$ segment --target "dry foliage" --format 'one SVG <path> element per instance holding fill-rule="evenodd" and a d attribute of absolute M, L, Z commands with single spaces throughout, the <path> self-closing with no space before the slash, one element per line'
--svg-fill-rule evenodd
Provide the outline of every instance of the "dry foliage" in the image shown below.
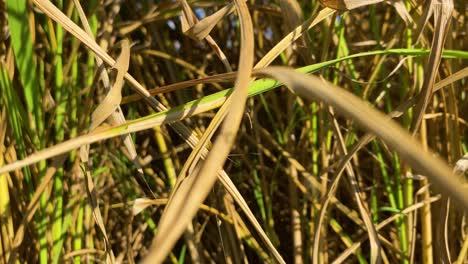
<path fill-rule="evenodd" d="M 467 262 L 468 241 L 464 217 L 468 202 L 464 176 L 467 170 L 467 88 L 466 16 L 463 5 L 449 0 L 412 1 L 408 0 L 373 1 L 351 0 L 208 1 L 38 0 L 0 0 L 0 233 L 0 263 L 51 262 L 161 263 L 166 262 L 265 263 L 416 263 Z"/>

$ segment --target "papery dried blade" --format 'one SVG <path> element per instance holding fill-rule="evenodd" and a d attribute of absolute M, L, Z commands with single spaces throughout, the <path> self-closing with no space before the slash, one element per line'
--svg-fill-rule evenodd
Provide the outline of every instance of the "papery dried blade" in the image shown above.
<path fill-rule="evenodd" d="M 414 30 L 413 41 L 416 43 L 414 44 L 418 43 L 422 35 L 423 31 L 426 26 L 429 19 L 433 13 L 433 8 L 434 2 L 437 0 L 426 0 L 424 4 L 424 11 L 422 15 L 418 21 L 415 31 Z"/>
<path fill-rule="evenodd" d="M 379 3 L 385 1 L 383 0 L 320 0 L 320 1 L 324 6 L 337 10 L 343 10 L 341 11 L 351 10 L 360 7 L 373 4 Z"/>
<path fill-rule="evenodd" d="M 182 22 L 182 32 L 185 34 L 189 34 L 188 31 L 194 26 L 198 23 L 198 20 L 190 7 L 186 1 L 187 0 L 180 0 L 182 7 L 181 24 Z M 219 46 L 209 34 L 208 30 L 203 31 L 204 38 L 216 54 L 220 59 L 224 65 L 227 71 L 232 71 L 230 64 L 226 56 Z"/>
<path fill-rule="evenodd" d="M 421 90 L 419 99 L 414 109 L 414 114 L 412 124 L 413 135 L 417 133 L 427 107 L 432 96 L 435 79 L 438 71 L 445 42 L 448 33 L 448 29 L 450 25 L 453 8 L 453 0 L 440 0 L 433 6 L 434 10 L 434 33 L 427 68 L 425 71 L 423 83 Z"/>
<path fill-rule="evenodd" d="M 124 84 L 124 77 L 127 71 L 128 71 L 130 54 L 130 45 L 128 40 L 124 39 L 121 43 L 122 43 L 121 53 L 113 67 L 113 69 L 117 69 L 117 76 L 114 84 L 102 102 L 98 106 L 92 114 L 91 119 L 90 131 L 92 131 L 109 117 L 117 108 L 120 104 L 122 98 L 121 91 Z"/>
<path fill-rule="evenodd" d="M 181 17 L 180 15 L 181 20 L 182 32 L 185 34 L 195 23 L 196 25 L 197 20 L 186 0 L 181 0 L 179 1 L 182 9 L 181 12 Z"/>
<path fill-rule="evenodd" d="M 415 23 L 405 6 L 404 2 L 401 0 L 393 1 L 395 0 L 391 0 L 386 2 L 388 3 L 394 7 L 399 16 L 400 16 L 407 26 L 412 27 L 416 24 Z"/>
<path fill-rule="evenodd" d="M 207 37 L 219 21 L 234 11 L 235 9 L 232 3 L 222 8 L 213 14 L 204 18 L 183 32 L 193 39 L 198 41 L 202 40 Z"/>

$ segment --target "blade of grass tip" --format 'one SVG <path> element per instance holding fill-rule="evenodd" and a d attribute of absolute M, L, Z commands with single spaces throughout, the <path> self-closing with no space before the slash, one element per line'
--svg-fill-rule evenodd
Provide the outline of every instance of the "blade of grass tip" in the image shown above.
<path fill-rule="evenodd" d="M 455 178 L 445 162 L 423 151 L 420 145 L 416 142 L 398 125 L 393 121 L 389 120 L 381 113 L 367 105 L 352 94 L 331 84 L 325 85 L 315 76 L 309 76 L 287 69 L 279 67 L 270 67 L 272 68 L 260 70 L 262 73 L 283 82 L 299 94 L 311 100 L 317 99 L 331 105 L 342 114 L 352 118 L 361 126 L 370 132 L 374 133 L 385 142 L 389 146 L 399 153 L 406 162 L 420 172 L 425 175 L 444 193 L 456 201 L 459 205 L 468 207 L 468 196 L 465 191 L 461 182 Z"/>
<path fill-rule="evenodd" d="M 428 69 L 425 71 L 423 83 L 421 90 L 421 95 L 414 109 L 414 114 L 411 127 L 414 135 L 418 132 L 421 122 L 432 95 L 434 82 L 438 71 L 444 46 L 451 20 L 453 9 L 453 0 L 438 0 L 432 8 L 434 9 L 434 34 L 431 46 L 431 49 L 427 66 Z"/>
<path fill-rule="evenodd" d="M 234 2 L 238 12 L 241 28 L 241 44 L 238 76 L 232 96 L 234 102 L 226 115 L 226 119 L 221 127 L 219 137 L 214 143 L 212 149 L 208 155 L 200 170 L 194 172 L 194 176 L 189 178 L 183 183 L 187 188 L 180 187 L 178 192 L 174 197 L 171 204 L 167 205 L 168 209 L 165 212 L 168 216 L 158 224 L 159 229 L 153 241 L 148 255 L 144 258 L 143 263 L 159 263 L 163 261 L 170 251 L 177 240 L 185 229 L 188 223 L 192 219 L 200 205 L 208 194 L 216 179 L 217 172 L 221 170 L 233 143 L 242 118 L 248 91 L 248 85 L 251 79 L 254 52 L 253 29 L 252 24 L 247 6 L 243 0 L 237 0 Z M 182 217 L 179 213 L 183 213 Z"/>
<path fill-rule="evenodd" d="M 144 175 L 143 169 L 139 161 L 135 146 L 132 139 L 130 135 L 123 135 L 122 138 L 130 156 L 132 162 L 137 169 L 139 179 L 141 179 L 136 181 L 138 182 L 142 181 L 141 187 L 147 196 L 155 197 L 155 196 L 145 178 Z M 92 38 L 94 38 L 92 30 L 82 7 L 79 0 L 74 0 L 75 5 L 77 9 L 80 19 L 87 34 Z M 121 110 L 119 101 L 119 104 L 114 112 L 110 115 L 109 120 L 111 123 L 120 125 L 126 122 L 125 118 Z M 110 84 L 109 77 L 107 71 L 103 70 L 101 73 L 101 79 L 105 88 L 108 89 L 108 93 L 112 89 Z M 95 55 L 96 65 L 98 69 L 104 66 L 102 59 L 96 56 Z"/>

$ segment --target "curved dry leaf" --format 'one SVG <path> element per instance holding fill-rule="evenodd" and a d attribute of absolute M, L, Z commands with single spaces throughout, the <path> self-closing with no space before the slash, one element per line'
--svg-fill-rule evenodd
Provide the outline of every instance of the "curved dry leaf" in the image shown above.
<path fill-rule="evenodd" d="M 331 84 L 322 81 L 316 77 L 298 73 L 289 69 L 278 67 L 271 67 L 260 71 L 264 74 L 274 78 L 284 83 L 300 95 L 312 100 L 317 99 L 326 103 L 332 106 L 339 112 L 344 115 L 354 119 L 360 126 L 373 133 L 380 138 L 401 155 L 402 159 L 417 170 L 428 177 L 440 190 L 463 206 L 468 207 L 468 197 L 462 183 L 454 177 L 450 168 L 441 160 L 424 151 L 422 147 L 414 140 L 396 123 L 390 120 L 383 114 L 369 106 L 359 98 L 352 94 Z"/>
<path fill-rule="evenodd" d="M 122 97 L 121 93 L 124 82 L 124 77 L 129 68 L 130 48 L 129 39 L 125 39 L 121 41 L 121 53 L 112 68 L 117 70 L 117 76 L 114 84 L 102 102 L 98 106 L 92 114 L 91 119 L 90 131 L 92 131 L 103 122 L 112 114 L 114 113 L 117 108 L 120 104 Z"/>
<path fill-rule="evenodd" d="M 404 2 L 400 0 L 398 1 L 387 1 L 387 3 L 388 3 L 394 7 L 399 16 L 400 16 L 407 26 L 413 27 L 415 24 L 415 23 L 405 6 Z"/>
<path fill-rule="evenodd" d="M 185 32 L 184 30 L 183 33 L 195 40 L 200 41 L 207 37 L 219 21 L 234 11 L 234 4 L 230 3 L 219 10 L 213 14 L 204 18 L 189 28 L 185 28 Z"/>
<path fill-rule="evenodd" d="M 182 29 L 184 33 L 189 31 L 193 26 L 196 26 L 199 22 L 197 18 L 188 4 L 186 0 L 179 0 L 182 7 L 181 21 Z M 204 38 L 222 62 L 225 67 L 227 71 L 231 72 L 232 69 L 228 60 L 226 56 L 219 46 L 209 34 L 210 29 L 209 31 L 205 30 L 203 34 L 207 33 Z"/>
<path fill-rule="evenodd" d="M 415 29 L 413 37 L 413 41 L 416 45 L 419 41 L 423 31 L 427 24 L 427 23 L 433 12 L 433 5 L 436 0 L 428 0 L 424 2 L 424 9 L 423 13 L 419 19 Z"/>
<path fill-rule="evenodd" d="M 135 216 L 148 207 L 152 205 L 156 204 L 152 199 L 144 198 L 138 198 L 134 200 L 132 208 L 132 214 Z"/>

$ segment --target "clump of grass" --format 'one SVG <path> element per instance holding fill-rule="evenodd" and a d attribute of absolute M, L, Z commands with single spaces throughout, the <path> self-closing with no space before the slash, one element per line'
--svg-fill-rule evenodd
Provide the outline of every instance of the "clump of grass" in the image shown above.
<path fill-rule="evenodd" d="M 0 3 L 0 25 L 4 36 L 0 40 L 0 205 L 0 262 L 141 262 L 146 263 L 221 262 L 340 263 L 349 261 L 363 263 L 431 263 L 465 261 L 468 244 L 464 231 L 464 212 L 468 202 L 464 182 L 466 152 L 466 84 L 468 52 L 464 51 L 462 6 L 449 0 L 421 6 L 409 1 L 394 1 L 390 5 L 377 1 L 306 1 L 286 0 L 268 3 L 236 0 L 230 3 L 179 1 L 85 1 L 6 0 Z"/>

